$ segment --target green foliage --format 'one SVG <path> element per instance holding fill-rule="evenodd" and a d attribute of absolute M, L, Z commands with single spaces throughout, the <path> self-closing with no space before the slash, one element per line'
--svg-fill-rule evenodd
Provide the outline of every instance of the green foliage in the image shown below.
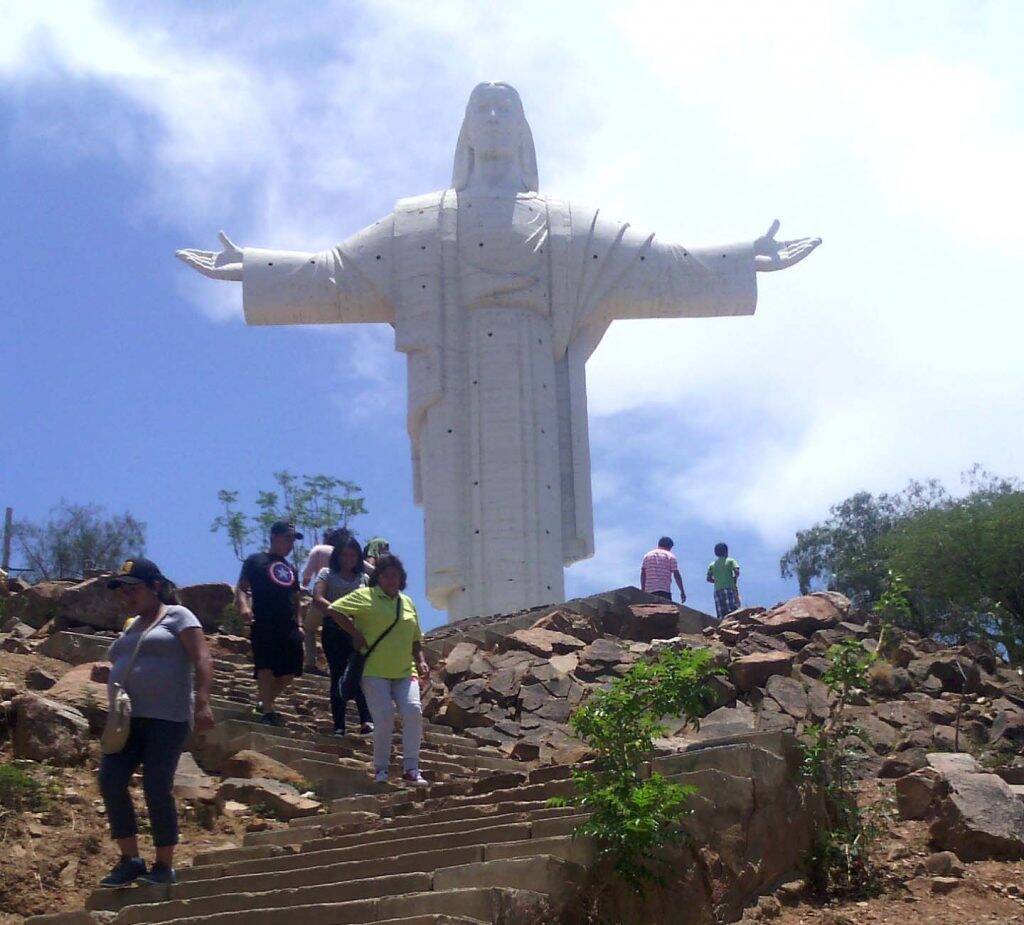
<path fill-rule="evenodd" d="M 897 523 L 917 512 L 945 503 L 949 496 L 939 483 L 933 480 L 925 483 L 913 481 L 900 493 L 876 495 L 861 491 L 831 508 L 828 519 L 796 535 L 796 544 L 779 560 L 782 577 L 797 577 L 801 593 L 807 593 L 817 584 L 843 593 L 860 606 L 877 601 L 884 590 L 888 571 L 885 554 L 877 544 Z"/>
<path fill-rule="evenodd" d="M 52 792 L 52 788 L 30 771 L 26 763 L 12 762 L 2 762 L 0 766 L 0 821 L 7 815 L 44 810 L 48 805 Z"/>
<path fill-rule="evenodd" d="M 40 523 L 19 521 L 14 524 L 13 537 L 28 570 L 24 575 L 27 580 L 81 578 L 88 569 L 105 569 L 116 571 L 127 557 L 144 553 L 146 525 L 128 513 L 107 516 L 100 505 L 81 505 L 62 500 L 50 512 L 47 521 Z"/>
<path fill-rule="evenodd" d="M 221 633 L 239 636 L 244 636 L 248 635 L 249 629 L 248 625 L 243 619 L 234 603 L 230 603 L 223 608 L 219 627 Z"/>
<path fill-rule="evenodd" d="M 851 767 L 862 754 L 860 730 L 846 720 L 845 709 L 852 693 L 866 688 L 870 669 L 875 659 L 856 639 L 846 639 L 828 649 L 829 669 L 821 676 L 830 693 L 830 714 L 825 723 L 811 726 L 804 734 L 801 771 L 807 786 L 822 799 L 827 817 L 807 860 L 812 884 L 820 894 L 845 895 L 871 892 L 877 884 L 878 874 L 871 862 L 870 851 L 881 833 L 885 820 L 884 813 L 860 806 Z"/>
<path fill-rule="evenodd" d="M 865 690 L 869 683 L 868 672 L 876 657 L 865 649 L 857 638 L 849 637 L 831 646 L 827 653 L 829 667 L 820 678 L 836 698 L 835 719 L 839 720 L 852 692 Z"/>
<path fill-rule="evenodd" d="M 320 543 L 324 534 L 337 527 L 347 527 L 354 517 L 367 513 L 360 486 L 350 481 L 322 474 L 297 476 L 285 470 L 273 473 L 277 489 L 258 491 L 254 504 L 254 510 L 248 515 L 238 507 L 239 492 L 222 488 L 217 497 L 224 511 L 212 521 L 211 532 L 224 532 L 237 558 L 242 560 L 251 548 L 265 543 L 271 526 L 277 520 L 293 521 L 308 543 Z M 308 550 L 308 546 L 297 544 L 293 556 L 297 564 Z"/>
<path fill-rule="evenodd" d="M 978 491 L 943 509 L 931 510 L 896 527 L 882 545 L 893 568 L 899 571 L 915 590 L 917 609 L 941 635 L 963 641 L 984 636 L 1004 645 L 1014 662 L 1024 657 L 1024 490 L 1008 490 L 1000 493 Z"/>
<path fill-rule="evenodd" d="M 859 605 L 870 607 L 884 623 L 957 644 L 984 637 L 1004 646 L 1014 661 L 1024 660 L 1024 490 L 1018 480 L 996 477 L 976 466 L 962 476 L 966 491 L 963 497 L 954 498 L 938 482 L 911 482 L 903 492 L 875 496 L 862 492 L 831 508 L 829 519 L 797 534 L 796 543 L 779 562 L 783 577 L 796 577 L 803 594 L 818 584 L 843 592 Z"/>
<path fill-rule="evenodd" d="M 653 739 L 665 733 L 662 717 L 683 715 L 697 726 L 710 705 L 712 693 L 707 681 L 723 669 L 715 668 L 708 650 L 677 651 L 665 650 L 656 662 L 636 664 L 607 690 L 594 693 L 570 720 L 574 731 L 598 754 L 593 769 L 574 770 L 575 793 L 571 798 L 552 800 L 553 805 L 574 805 L 592 814 L 577 833 L 594 837 L 601 856 L 610 859 L 617 874 L 638 892 L 648 883 L 664 881 L 653 866 L 659 848 L 682 840 L 678 824 L 686 812 L 685 801 L 695 790 L 671 782 L 658 773 L 645 774 L 645 763 L 653 756 Z"/>

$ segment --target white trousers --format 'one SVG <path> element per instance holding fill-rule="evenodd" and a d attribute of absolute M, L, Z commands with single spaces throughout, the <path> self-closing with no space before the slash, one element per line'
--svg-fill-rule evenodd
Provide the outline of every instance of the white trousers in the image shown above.
<path fill-rule="evenodd" d="M 389 769 L 396 706 L 402 719 L 402 740 L 403 770 L 407 772 L 419 770 L 419 755 L 423 729 L 419 685 L 416 677 L 393 679 L 364 676 L 361 680 L 362 689 L 374 723 L 374 770 L 378 772 Z"/>

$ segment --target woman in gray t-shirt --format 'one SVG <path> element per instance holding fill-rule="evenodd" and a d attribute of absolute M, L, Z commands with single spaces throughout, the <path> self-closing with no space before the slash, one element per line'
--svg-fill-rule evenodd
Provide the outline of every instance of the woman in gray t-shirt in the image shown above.
<path fill-rule="evenodd" d="M 334 547 L 327 568 L 322 569 L 317 576 L 313 592 L 313 605 L 326 613 L 331 603 L 350 592 L 366 585 L 362 550 L 359 543 L 351 536 Z M 351 636 L 339 628 L 333 619 L 328 617 L 323 620 L 321 635 L 322 647 L 329 665 L 331 682 L 330 699 L 335 735 L 342 736 L 346 734 L 346 713 L 347 701 L 342 698 L 339 685 L 353 650 Z M 365 735 L 373 731 L 370 713 L 364 696 L 360 688 L 355 697 L 361 726 L 360 731 Z"/>
<path fill-rule="evenodd" d="M 99 772 L 99 786 L 105 803 L 112 837 L 118 842 L 122 858 L 100 885 L 107 887 L 125 887 L 135 881 L 164 884 L 174 883 L 173 854 L 178 838 L 177 812 L 172 790 L 176 768 L 192 724 L 201 732 L 214 726 L 209 701 L 212 678 L 212 662 L 200 623 L 193 613 L 179 604 L 172 585 L 152 561 L 136 558 L 125 563 L 120 573 L 108 582 L 109 589 L 120 589 L 129 613 L 136 615 L 128 628 L 110 648 L 110 694 L 117 683 L 128 693 L 132 708 L 128 740 L 121 751 L 103 756 Z M 137 824 L 128 785 L 134 772 L 141 764 L 143 771 L 143 787 L 157 859 L 150 871 L 138 853 Z"/>

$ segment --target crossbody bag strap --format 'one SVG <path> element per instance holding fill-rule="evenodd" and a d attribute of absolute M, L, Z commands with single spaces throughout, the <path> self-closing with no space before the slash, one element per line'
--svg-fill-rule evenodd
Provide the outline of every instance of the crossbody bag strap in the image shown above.
<path fill-rule="evenodd" d="M 403 605 L 400 591 L 396 601 L 396 613 L 394 621 L 388 627 L 375 641 L 369 648 L 366 653 L 367 661 L 374 650 L 383 639 L 398 623 L 402 615 L 403 609 Z"/>
<path fill-rule="evenodd" d="M 167 607 L 165 606 L 156 620 L 142 632 L 133 652 L 124 675 L 125 683 L 130 675 L 140 651 L 142 645 L 149 633 L 157 627 L 167 614 Z"/>

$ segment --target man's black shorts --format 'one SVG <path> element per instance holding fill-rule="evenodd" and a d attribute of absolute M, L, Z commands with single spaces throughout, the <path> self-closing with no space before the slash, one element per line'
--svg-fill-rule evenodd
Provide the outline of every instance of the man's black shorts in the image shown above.
<path fill-rule="evenodd" d="M 290 676 L 301 676 L 303 672 L 303 649 L 302 638 L 298 626 L 291 622 L 284 624 L 269 621 L 265 623 L 257 620 L 251 625 L 251 642 L 254 664 L 254 675 L 261 670 L 269 669 L 275 677 Z"/>

